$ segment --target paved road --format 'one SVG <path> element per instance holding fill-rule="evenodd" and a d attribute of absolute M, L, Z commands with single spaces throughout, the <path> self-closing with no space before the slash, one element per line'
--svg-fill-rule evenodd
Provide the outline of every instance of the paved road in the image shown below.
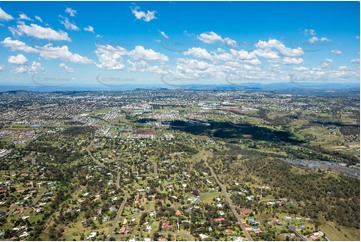
<path fill-rule="evenodd" d="M 120 173 L 118 170 L 117 175 L 116 186 L 119 190 L 120 186 Z"/>
<path fill-rule="evenodd" d="M 289 229 L 292 230 L 298 237 L 302 238 L 303 241 L 307 241 L 307 238 L 305 237 L 300 233 L 296 230 L 295 226 L 291 225 L 290 224 Z"/>
<path fill-rule="evenodd" d="M 96 159 L 90 151 L 88 148 L 87 151 L 89 155 L 95 163 L 99 166 L 103 168 L 108 169 L 105 165 Z"/>
<path fill-rule="evenodd" d="M 114 231 L 117 225 L 118 224 L 125 205 L 129 196 L 129 195 L 127 192 L 122 203 L 119 209 L 116 217 L 113 223 L 113 225 L 110 233 L 107 240 L 111 239 L 110 238 L 114 236 Z"/>
<path fill-rule="evenodd" d="M 34 206 L 36 205 L 45 193 L 47 191 L 46 188 L 43 187 L 39 189 L 41 190 L 37 196 L 34 200 L 32 204 Z"/>
<path fill-rule="evenodd" d="M 253 241 L 252 237 L 250 235 L 246 229 L 244 225 L 241 220 L 241 218 L 237 212 L 233 203 L 227 192 L 225 187 L 223 185 L 219 180 L 217 176 L 214 172 L 211 166 L 206 161 L 206 165 L 210 170 L 213 177 L 216 181 L 219 187 L 221 187 L 221 189 L 225 197 L 227 202 L 241 227 L 248 241 Z"/>
<path fill-rule="evenodd" d="M 158 174 L 158 170 L 157 161 L 154 161 L 153 166 L 154 172 L 154 174 L 157 178 Z"/>

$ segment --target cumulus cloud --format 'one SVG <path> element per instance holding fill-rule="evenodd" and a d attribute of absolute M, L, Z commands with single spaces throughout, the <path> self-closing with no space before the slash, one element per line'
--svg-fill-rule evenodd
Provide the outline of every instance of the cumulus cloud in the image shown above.
<path fill-rule="evenodd" d="M 136 19 L 145 21 L 146 22 L 150 22 L 151 20 L 156 19 L 156 15 L 155 17 L 156 11 L 149 11 L 149 10 L 146 12 L 138 10 L 141 9 L 137 6 L 135 6 L 131 8 L 131 11 L 136 18 Z"/>
<path fill-rule="evenodd" d="M 280 57 L 277 52 L 273 51 L 270 49 L 257 49 L 253 51 L 257 56 L 267 59 L 273 60 L 280 59 Z"/>
<path fill-rule="evenodd" d="M 128 65 L 129 63 L 128 70 L 131 71 L 136 71 L 153 73 L 158 74 L 166 74 L 167 72 L 160 66 L 155 65 L 151 66 L 146 62 L 142 60 L 140 61 L 135 61 L 127 60 Z"/>
<path fill-rule="evenodd" d="M 288 65 L 291 64 L 301 64 L 303 63 L 303 59 L 301 58 L 296 58 L 284 57 L 283 62 L 283 63 Z"/>
<path fill-rule="evenodd" d="M 65 12 L 69 14 L 71 17 L 75 17 L 77 13 L 77 11 L 69 7 L 68 6 L 65 10 Z"/>
<path fill-rule="evenodd" d="M 40 56 L 46 59 L 60 59 L 74 63 L 83 64 L 88 64 L 93 63 L 93 61 L 89 59 L 78 54 L 73 53 L 69 51 L 68 46 L 54 47 L 53 48 L 52 44 L 46 44 L 48 45 L 41 46 L 37 46 L 37 50 Z"/>
<path fill-rule="evenodd" d="M 325 37 L 317 38 L 319 37 L 314 36 L 308 40 L 310 43 L 314 43 L 318 41 L 323 42 L 327 42 L 331 40 Z"/>
<path fill-rule="evenodd" d="M 7 37 L 0 43 L 4 46 L 12 50 L 13 51 L 22 51 L 28 53 L 36 53 L 37 51 L 35 48 L 28 46 L 23 42 L 18 40 L 12 40 L 12 38 L 8 37 Z"/>
<path fill-rule="evenodd" d="M 216 42 L 223 42 L 223 40 L 221 36 L 212 31 L 211 32 L 201 33 L 198 37 L 198 39 L 205 43 L 210 44 L 212 44 Z"/>
<path fill-rule="evenodd" d="M 340 50 L 331 50 L 332 55 L 333 54 L 340 55 L 342 54 L 342 51 Z"/>
<path fill-rule="evenodd" d="M 38 62 L 31 62 L 33 63 L 29 66 L 25 65 L 20 66 L 12 71 L 12 72 L 17 74 L 20 73 L 37 73 L 41 70 L 43 70 L 42 65 Z"/>
<path fill-rule="evenodd" d="M 89 32 L 94 33 L 94 28 L 91 26 L 86 26 L 88 27 L 84 27 L 84 30 Z"/>
<path fill-rule="evenodd" d="M 202 33 L 196 37 L 201 41 L 208 44 L 212 44 L 218 42 L 224 43 L 225 44 L 230 47 L 235 47 L 237 46 L 237 42 L 234 40 L 228 37 L 222 38 L 222 36 L 221 36 L 216 33 L 212 31 L 208 32 Z"/>
<path fill-rule="evenodd" d="M 37 16 L 35 16 L 35 19 L 42 23 L 43 21 L 41 17 Z"/>
<path fill-rule="evenodd" d="M 68 46 L 54 47 L 53 48 L 52 44 L 48 44 L 43 46 L 39 46 L 31 47 L 26 45 L 25 43 L 18 40 L 13 40 L 9 37 L 7 37 L 0 43 L 4 46 L 14 51 L 22 51 L 28 53 L 36 53 L 40 55 L 42 57 L 46 59 L 60 59 L 71 62 L 81 64 L 88 64 L 93 63 L 93 61 L 87 58 L 71 52 L 69 51 Z"/>
<path fill-rule="evenodd" d="M 6 13 L 0 6 L 0 20 L 3 20 L 8 21 L 13 19 L 13 18 L 10 14 Z"/>
<path fill-rule="evenodd" d="M 297 57 L 302 56 L 304 55 L 304 51 L 300 47 L 292 49 L 285 46 L 281 41 L 275 39 L 271 39 L 267 41 L 260 41 L 254 45 L 258 48 L 261 49 L 274 49 L 278 51 L 281 55 L 288 57 Z"/>
<path fill-rule="evenodd" d="M 163 31 L 158 30 L 160 31 L 159 32 L 163 38 L 164 37 L 165 39 L 169 39 L 168 35 Z"/>
<path fill-rule="evenodd" d="M 184 52 L 183 53 L 183 54 L 188 55 L 192 55 L 198 58 L 209 60 L 212 60 L 213 58 L 211 54 L 206 50 L 202 48 L 196 47 L 194 47 Z"/>
<path fill-rule="evenodd" d="M 309 68 L 302 66 L 298 67 L 294 67 L 293 69 L 299 71 L 308 71 L 309 69 Z"/>
<path fill-rule="evenodd" d="M 5 70 L 5 66 L 4 65 L 0 65 L 0 72 Z"/>
<path fill-rule="evenodd" d="M 122 55 L 123 56 L 127 54 L 127 50 L 122 47 L 116 46 L 118 47 L 114 47 L 110 45 L 102 45 L 98 44 L 96 45 L 97 49 L 95 52 L 100 62 L 100 64 L 95 64 L 100 68 L 104 69 L 117 70 L 121 70 L 125 68 L 125 64 L 124 66 L 123 61 Z"/>
<path fill-rule="evenodd" d="M 316 31 L 313 29 L 305 29 L 305 35 L 309 35 L 314 36 L 316 35 Z"/>
<path fill-rule="evenodd" d="M 147 60 L 152 61 L 164 62 L 168 61 L 168 57 L 165 55 L 155 51 L 151 49 L 146 49 L 142 46 L 136 46 L 133 50 L 128 53 L 128 57 L 129 56 L 133 59 Z"/>
<path fill-rule="evenodd" d="M 126 62 L 131 66 L 127 66 L 129 70 L 134 70 L 134 68 L 141 68 L 142 64 L 146 63 L 147 67 L 142 68 L 143 71 L 147 70 L 148 71 L 156 73 L 161 73 L 163 69 L 159 66 L 155 65 L 150 66 L 146 61 L 157 62 L 161 64 L 168 61 L 168 57 L 151 49 L 146 49 L 142 46 L 137 46 L 132 50 L 128 50 L 120 46 L 104 45 L 97 44 L 96 46 L 97 48 L 95 52 L 98 58 L 99 62 L 96 66 L 103 69 L 116 70 L 121 70 L 126 68 Z M 125 62 L 126 57 L 129 59 Z"/>
<path fill-rule="evenodd" d="M 17 30 L 20 35 L 24 34 L 28 36 L 33 37 L 40 39 L 54 40 L 58 40 L 71 41 L 71 40 L 66 32 L 60 30 L 58 31 L 52 29 L 48 27 L 43 27 L 36 24 L 27 25 L 23 22 L 19 22 L 17 26 Z"/>
<path fill-rule="evenodd" d="M 28 60 L 24 55 L 20 54 L 16 55 L 18 56 L 9 56 L 8 58 L 8 62 L 11 64 L 16 64 L 21 65 L 25 64 Z"/>
<path fill-rule="evenodd" d="M 69 19 L 68 18 L 60 16 L 60 17 L 64 19 L 60 21 L 64 26 L 67 30 L 78 31 L 79 29 L 79 27 L 74 24 L 76 23 L 69 21 Z"/>
<path fill-rule="evenodd" d="M 177 69 L 187 73 L 190 73 L 194 71 L 204 71 L 212 67 L 213 65 L 209 63 L 203 61 L 193 60 L 195 59 L 190 59 L 178 58 L 177 61 Z"/>
<path fill-rule="evenodd" d="M 34 21 L 28 17 L 25 13 L 20 13 L 19 15 L 19 19 L 21 20 Z"/>
<path fill-rule="evenodd" d="M 59 66 L 60 67 L 64 69 L 65 71 L 65 72 L 69 73 L 73 73 L 74 71 L 72 68 L 63 63 L 60 63 Z"/>
<path fill-rule="evenodd" d="M 360 63 L 360 59 L 358 58 L 354 59 L 352 59 L 351 62 L 354 63 L 359 64 Z"/>
<path fill-rule="evenodd" d="M 231 49 L 230 52 L 232 55 L 236 57 L 236 59 L 243 60 L 250 60 L 257 59 L 256 55 L 254 54 L 256 53 L 245 51 L 247 50 L 237 50 Z"/>
<path fill-rule="evenodd" d="M 237 45 L 237 42 L 234 40 L 227 37 L 223 39 L 223 40 L 227 46 L 234 47 L 238 46 Z"/>

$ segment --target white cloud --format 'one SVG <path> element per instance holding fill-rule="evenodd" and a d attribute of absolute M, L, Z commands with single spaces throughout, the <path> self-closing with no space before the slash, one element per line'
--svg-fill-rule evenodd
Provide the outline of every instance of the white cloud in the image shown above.
<path fill-rule="evenodd" d="M 15 28 L 13 27 L 8 27 L 9 30 L 13 36 L 22 36 L 23 34 Z"/>
<path fill-rule="evenodd" d="M 159 32 L 165 39 L 169 39 L 168 35 L 163 31 L 158 30 L 160 31 Z"/>
<path fill-rule="evenodd" d="M 288 57 L 297 57 L 302 56 L 304 55 L 304 51 L 300 47 L 292 49 L 285 46 L 281 41 L 275 39 L 271 39 L 267 42 L 268 41 L 260 41 L 254 45 L 257 46 L 255 47 L 262 49 L 275 49 L 282 55 Z"/>
<path fill-rule="evenodd" d="M 138 6 L 134 6 L 136 7 L 131 8 L 131 11 L 136 18 L 136 19 L 140 20 L 144 20 L 145 22 L 149 22 L 154 19 L 156 19 L 155 13 L 157 12 L 155 11 L 150 11 L 148 10 L 146 14 L 144 11 L 140 11 Z"/>
<path fill-rule="evenodd" d="M 122 55 L 123 56 L 127 54 L 127 50 L 122 47 L 116 46 L 118 47 L 114 47 L 110 45 L 103 45 L 97 44 L 97 49 L 95 52 L 100 62 L 100 64 L 95 64 L 100 68 L 114 70 L 120 70 L 125 68 L 125 64 L 124 66 L 123 61 Z"/>
<path fill-rule="evenodd" d="M 20 54 L 16 55 L 18 56 L 9 56 L 8 58 L 8 62 L 11 64 L 16 64 L 21 65 L 25 64 L 28 60 L 24 55 Z"/>
<path fill-rule="evenodd" d="M 261 62 L 258 58 L 254 58 L 256 59 L 245 60 L 245 62 L 253 65 L 257 65 L 261 64 Z"/>
<path fill-rule="evenodd" d="M 221 36 L 216 33 L 212 31 L 208 32 L 202 33 L 196 37 L 201 41 L 208 44 L 212 44 L 218 42 L 224 43 L 226 45 L 231 48 L 237 46 L 237 42 L 234 40 L 228 37 L 222 38 L 222 36 Z"/>
<path fill-rule="evenodd" d="M 293 69 L 299 71 L 308 71 L 309 69 L 309 68 L 302 66 L 298 67 L 294 67 Z"/>
<path fill-rule="evenodd" d="M 318 41 L 323 42 L 327 42 L 331 40 L 325 37 L 317 38 L 319 37 L 314 36 L 308 40 L 310 43 L 314 43 Z"/>
<path fill-rule="evenodd" d="M 0 20 L 6 20 L 4 21 L 12 20 L 13 18 L 11 15 L 7 13 L 0 7 Z"/>
<path fill-rule="evenodd" d="M 211 54 L 206 50 L 202 48 L 196 47 L 194 47 L 184 52 L 183 53 L 183 54 L 188 55 L 192 55 L 198 58 L 209 60 L 212 60 L 213 58 Z"/>
<path fill-rule="evenodd" d="M 23 20 L 34 21 L 28 17 L 25 13 L 20 13 L 19 15 L 19 19 Z"/>
<path fill-rule="evenodd" d="M 65 10 L 65 12 L 69 14 L 71 17 L 75 17 L 77 13 L 77 11 L 69 7 L 68 6 Z"/>
<path fill-rule="evenodd" d="M 301 58 L 296 58 L 284 57 L 283 62 L 283 63 L 288 65 L 289 64 L 301 64 L 303 63 L 303 59 Z"/>
<path fill-rule="evenodd" d="M 112 70 L 121 70 L 126 68 L 124 60 L 125 58 L 129 58 L 136 61 L 135 62 L 128 59 L 126 63 L 130 64 L 129 70 L 134 71 L 137 69 L 144 72 L 161 73 L 165 73 L 161 66 L 154 65 L 152 66 L 148 65 L 145 61 L 156 61 L 162 63 L 168 61 L 168 57 L 160 53 L 156 52 L 151 49 L 146 49 L 142 46 L 137 46 L 132 50 L 129 51 L 124 48 L 120 46 L 104 45 L 97 44 L 97 49 L 95 52 L 97 56 L 100 63 L 95 65 L 100 68 Z"/>
<path fill-rule="evenodd" d="M 68 18 L 60 16 L 61 17 L 64 19 L 60 21 L 64 26 L 67 30 L 77 31 L 79 30 L 79 26 L 78 28 L 74 23 L 75 22 L 70 22 Z"/>
<path fill-rule="evenodd" d="M 325 60 L 325 62 L 332 63 L 334 61 L 331 59 L 327 58 L 323 60 Z"/>
<path fill-rule="evenodd" d="M 22 51 L 28 53 L 36 53 L 37 51 L 35 48 L 28 46 L 23 42 L 18 40 L 12 40 L 12 38 L 8 37 L 7 37 L 0 43 L 4 46 L 14 51 Z"/>
<path fill-rule="evenodd" d="M 41 17 L 37 16 L 35 16 L 35 19 L 42 23 L 43 21 Z"/>
<path fill-rule="evenodd" d="M 215 59 L 218 61 L 222 62 L 226 62 L 233 61 L 235 58 L 235 56 L 234 56 L 229 53 L 223 53 L 215 55 Z"/>
<path fill-rule="evenodd" d="M 194 60 L 192 59 L 188 59 L 178 58 L 177 61 L 177 69 L 182 71 L 186 73 L 191 73 L 195 71 L 204 71 L 212 67 L 213 65 L 203 61 Z"/>
<path fill-rule="evenodd" d="M 67 73 L 72 73 L 75 71 L 73 69 L 63 63 L 60 63 L 59 66 L 60 67 L 64 69 Z"/>
<path fill-rule="evenodd" d="M 340 50 L 331 50 L 332 55 L 333 54 L 340 55 L 342 54 L 342 51 Z"/>
<path fill-rule="evenodd" d="M 5 70 L 5 66 L 4 65 L 0 65 L 0 72 Z"/>
<path fill-rule="evenodd" d="M 29 26 L 22 22 L 21 22 L 17 25 L 17 29 L 20 34 L 24 34 L 28 36 L 34 37 L 39 39 L 58 40 L 71 41 L 71 40 L 66 32 L 60 30 L 56 31 L 50 28 L 46 28 L 38 25 L 36 24 L 32 24 Z"/>
<path fill-rule="evenodd" d="M 232 47 L 236 47 L 237 46 L 237 42 L 234 40 L 227 37 L 223 39 L 225 40 L 224 41 L 227 46 Z"/>
<path fill-rule="evenodd" d="M 97 33 L 96 38 L 102 38 L 104 36 L 102 36 L 98 34 Z"/>
<path fill-rule="evenodd" d="M 84 30 L 89 32 L 94 33 L 94 28 L 91 26 L 86 26 L 88 27 L 84 27 Z"/>
<path fill-rule="evenodd" d="M 254 54 L 256 53 L 245 51 L 247 50 L 237 50 L 231 49 L 230 52 L 232 55 L 236 57 L 236 59 L 243 60 L 250 60 L 257 59 L 256 55 Z"/>
<path fill-rule="evenodd" d="M 142 60 L 143 61 L 139 61 L 133 62 L 129 60 L 127 60 L 127 62 L 129 65 L 128 70 L 131 71 L 135 71 L 146 72 L 155 73 L 160 75 L 162 74 L 166 74 L 167 72 L 160 66 L 150 66 L 149 64 Z"/>
<path fill-rule="evenodd" d="M 309 35 L 314 36 L 316 35 L 316 31 L 313 29 L 305 29 L 305 35 Z"/>
<path fill-rule="evenodd" d="M 203 33 L 198 36 L 198 39 L 205 43 L 210 44 L 217 42 L 223 42 L 223 40 L 221 36 L 212 31 L 210 32 Z"/>
<path fill-rule="evenodd" d="M 225 50 L 221 49 L 223 48 L 218 48 L 217 47 L 216 52 L 221 53 L 225 53 Z"/>
<path fill-rule="evenodd" d="M 351 62 L 354 63 L 359 64 L 360 63 L 360 59 L 358 58 L 354 59 L 352 59 Z"/>
<path fill-rule="evenodd" d="M 78 54 L 73 53 L 69 51 L 68 46 L 56 47 L 54 47 L 50 44 L 39 47 L 38 45 L 37 48 L 36 48 L 40 56 L 47 59 L 60 59 L 71 62 L 81 64 L 89 64 L 94 62 L 86 57 L 81 56 Z"/>
<path fill-rule="evenodd" d="M 147 60 L 154 61 L 164 62 L 168 61 L 168 57 L 167 56 L 160 53 L 156 52 L 151 49 L 144 49 L 144 47 L 142 46 L 136 46 L 135 49 L 127 53 L 133 59 Z"/>
<path fill-rule="evenodd" d="M 13 73 L 17 73 L 15 74 L 22 73 L 36 73 L 40 71 L 41 70 L 43 70 L 42 65 L 38 62 L 31 62 L 33 63 L 29 66 L 25 65 L 23 65 L 13 70 Z"/>
<path fill-rule="evenodd" d="M 279 59 L 280 57 L 277 52 L 273 51 L 270 49 L 257 49 L 253 51 L 257 56 L 267 59 L 274 60 Z"/>
<path fill-rule="evenodd" d="M 9 37 L 7 37 L 0 43 L 4 46 L 14 51 L 22 51 L 28 53 L 36 53 L 40 55 L 42 57 L 46 59 L 60 59 L 71 62 L 81 64 L 89 64 L 94 62 L 86 57 L 80 56 L 79 54 L 75 54 L 69 51 L 68 46 L 57 47 L 53 47 L 52 44 L 48 44 L 43 46 L 39 46 L 31 47 L 26 45 L 25 43 L 18 40 L 13 40 Z"/>

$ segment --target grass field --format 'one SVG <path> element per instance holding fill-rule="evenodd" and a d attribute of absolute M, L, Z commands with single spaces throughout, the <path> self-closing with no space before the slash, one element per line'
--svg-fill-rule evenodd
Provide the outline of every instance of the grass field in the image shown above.
<path fill-rule="evenodd" d="M 360 237 L 359 230 L 352 228 L 345 227 L 337 225 L 331 222 L 326 222 L 320 226 L 320 228 L 326 235 L 331 241 L 342 241 L 349 240 L 356 241 L 360 241 Z"/>

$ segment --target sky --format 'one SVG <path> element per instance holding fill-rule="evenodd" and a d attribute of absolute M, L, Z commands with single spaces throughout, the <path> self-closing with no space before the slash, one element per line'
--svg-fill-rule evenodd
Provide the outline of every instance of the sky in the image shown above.
<path fill-rule="evenodd" d="M 154 85 L 161 83 L 171 86 L 187 84 L 226 84 L 239 85 L 243 83 L 314 82 L 335 82 L 340 83 L 359 82 L 360 21 L 359 2 L 0 2 L 0 84 L 27 85 L 100 85 L 114 87 L 136 83 Z"/>

